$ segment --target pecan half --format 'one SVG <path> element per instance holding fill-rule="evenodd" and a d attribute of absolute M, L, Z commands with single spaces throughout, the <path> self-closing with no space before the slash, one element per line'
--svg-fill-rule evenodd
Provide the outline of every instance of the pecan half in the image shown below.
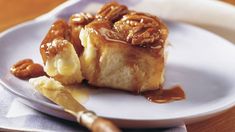
<path fill-rule="evenodd" d="M 128 8 L 126 6 L 118 4 L 119 3 L 114 2 L 110 2 L 110 3 L 105 4 L 98 12 L 96 16 L 97 19 L 104 19 L 114 22 L 122 17 L 123 15 L 128 13 Z"/>
<path fill-rule="evenodd" d="M 68 40 L 70 40 L 70 30 L 68 24 L 63 20 L 58 20 L 54 22 L 51 27 L 47 34 L 43 40 L 41 44 L 45 44 L 51 42 L 56 38 L 62 38 Z"/>
<path fill-rule="evenodd" d="M 95 17 L 93 17 L 95 16 L 89 13 L 75 13 L 77 14 L 73 14 L 70 18 L 69 21 L 69 25 L 73 27 L 79 26 L 83 26 L 82 27 L 94 20 Z"/>
<path fill-rule="evenodd" d="M 32 77 L 36 77 L 40 76 L 45 75 L 45 73 L 42 66 L 39 64 L 35 63 L 30 59 L 23 59 L 25 60 L 21 60 L 17 62 L 17 63 L 12 66 L 10 70 L 12 74 L 19 78 L 23 79 L 27 79 Z"/>
<path fill-rule="evenodd" d="M 132 44 L 133 45 L 137 45 L 145 47 L 153 47 L 155 46 L 164 44 L 166 38 L 168 33 L 168 31 L 166 27 L 157 17 L 147 14 L 134 12 L 131 12 L 123 16 L 123 18 L 115 23 L 113 28 L 114 28 L 115 31 L 119 33 L 121 37 L 118 37 L 124 39 L 124 41 L 125 41 Z"/>

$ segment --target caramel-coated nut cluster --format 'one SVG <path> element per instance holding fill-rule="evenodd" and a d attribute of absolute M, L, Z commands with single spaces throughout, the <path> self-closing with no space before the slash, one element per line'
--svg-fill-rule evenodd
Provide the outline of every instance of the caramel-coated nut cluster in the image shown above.
<path fill-rule="evenodd" d="M 45 45 L 42 45 L 41 48 L 42 50 L 44 47 L 45 53 L 48 57 L 53 57 L 59 53 L 59 52 L 63 51 L 64 48 L 68 45 L 68 41 L 64 39 L 58 38 L 54 39 L 51 43 L 47 43 L 45 47 Z"/>
<path fill-rule="evenodd" d="M 69 25 L 73 27 L 76 26 L 82 26 L 82 27 L 94 20 L 95 17 L 93 17 L 95 16 L 89 13 L 85 13 L 81 12 L 83 13 L 77 13 L 72 15 L 69 20 Z"/>
<path fill-rule="evenodd" d="M 12 74 L 13 74 L 17 77 L 22 79 L 26 79 L 34 77 L 36 77 L 40 76 L 45 75 L 45 73 L 42 66 L 39 64 L 35 63 L 30 59 L 23 59 L 25 60 L 21 60 L 17 62 L 17 63 L 12 66 L 10 70 Z"/>
<path fill-rule="evenodd" d="M 110 2 L 110 3 L 105 4 L 98 12 L 96 16 L 97 19 L 106 19 L 106 20 L 114 22 L 115 21 L 121 17 L 123 15 L 127 13 L 128 13 L 128 8 L 126 6 L 118 4 L 119 3 L 114 2 Z"/>
<path fill-rule="evenodd" d="M 110 30 L 108 27 L 109 32 L 106 32 L 106 36 L 107 36 L 112 39 L 115 39 L 124 41 L 134 46 L 146 47 L 155 48 L 159 46 L 163 46 L 167 37 L 168 33 L 168 29 L 167 28 L 161 20 L 155 16 L 153 16 L 149 14 L 137 12 L 129 10 L 126 6 L 122 5 L 119 4 L 115 2 L 111 2 L 104 5 L 96 15 L 96 19 L 92 22 L 101 21 L 108 22 L 112 27 Z"/>
<path fill-rule="evenodd" d="M 148 14 L 134 12 L 130 12 L 122 17 L 122 19 L 118 21 L 114 24 L 114 30 L 119 33 L 122 34 L 127 42 L 133 45 L 137 45 L 147 47 L 151 46 L 162 45 L 167 35 L 167 30 L 165 26 L 160 24 L 160 20 L 159 20 L 155 17 Z"/>
<path fill-rule="evenodd" d="M 45 38 L 43 39 L 42 44 L 50 43 L 51 42 L 56 38 L 62 38 L 68 40 L 70 40 L 70 29 L 67 23 L 65 22 L 67 21 L 62 20 L 58 20 L 54 22 L 47 34 Z"/>

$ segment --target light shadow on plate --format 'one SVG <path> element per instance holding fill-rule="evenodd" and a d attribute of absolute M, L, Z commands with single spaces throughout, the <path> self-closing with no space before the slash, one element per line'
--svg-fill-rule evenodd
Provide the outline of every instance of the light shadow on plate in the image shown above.
<path fill-rule="evenodd" d="M 217 73 L 212 73 L 203 69 L 193 69 L 190 67 L 182 66 L 175 64 L 167 64 L 166 69 L 166 73 L 165 75 L 166 79 L 165 83 L 165 87 L 168 87 L 176 84 L 180 84 L 183 88 L 186 94 L 186 101 L 189 101 L 195 104 L 196 103 L 200 104 L 201 103 L 209 103 L 217 100 L 227 96 L 229 93 L 229 85 L 224 78 L 223 75 L 215 74 Z"/>

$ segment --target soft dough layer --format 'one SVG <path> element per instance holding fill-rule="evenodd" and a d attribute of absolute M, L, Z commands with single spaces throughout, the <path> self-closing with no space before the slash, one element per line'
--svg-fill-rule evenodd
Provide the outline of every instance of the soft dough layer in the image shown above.
<path fill-rule="evenodd" d="M 50 77 L 54 78 L 64 84 L 68 84 L 81 83 L 83 79 L 81 71 L 80 61 L 78 55 L 78 50 L 80 53 L 82 49 L 81 46 L 80 41 L 74 41 L 75 39 L 71 32 L 71 29 L 67 23 L 63 20 L 56 20 L 58 21 L 54 22 L 47 34 L 43 40 L 40 47 L 40 51 L 44 64 L 44 70 Z"/>
<path fill-rule="evenodd" d="M 83 78 L 82 76 L 79 58 L 78 57 L 72 44 L 66 40 L 56 39 L 54 39 L 51 43 L 47 43 L 50 44 L 47 49 L 50 51 L 57 50 L 56 54 L 50 57 L 48 57 L 45 63 L 44 69 L 47 74 L 51 77 L 52 77 L 61 82 L 64 84 L 68 84 L 79 83 L 81 82 Z"/>
<path fill-rule="evenodd" d="M 164 72 L 164 47 L 157 50 L 156 49 L 152 51 L 149 49 L 140 47 L 136 47 L 117 41 L 109 41 L 102 36 L 98 33 L 94 32 L 91 27 L 87 27 L 81 31 L 80 36 L 81 42 L 84 47 L 84 51 L 80 58 L 83 75 L 88 81 L 90 84 L 101 87 L 108 87 L 130 91 L 137 92 L 141 92 L 149 90 L 158 89 L 164 80 L 163 76 Z M 103 28 L 98 29 L 102 32 Z"/>

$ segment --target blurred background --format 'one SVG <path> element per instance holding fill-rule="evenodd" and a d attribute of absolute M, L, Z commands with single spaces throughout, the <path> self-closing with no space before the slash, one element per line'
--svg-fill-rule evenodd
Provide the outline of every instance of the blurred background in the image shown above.
<path fill-rule="evenodd" d="M 46 13 L 55 7 L 62 3 L 66 1 L 67 0 L 0 0 L 0 10 L 1 8 L 0 17 L 0 32 L 1 32 L 6 29 L 17 24 L 34 18 L 42 14 Z M 234 5 L 235 5 L 235 0 L 220 0 Z"/>
<path fill-rule="evenodd" d="M 66 1 L 67 0 L 0 0 L 0 10 L 1 8 L 0 17 L 0 32 L 7 29 L 8 28 L 25 21 L 30 20 L 39 16 L 51 10 L 60 4 Z M 213 28 L 215 27 L 206 25 L 195 24 L 216 33 L 231 41 L 235 44 L 235 37 L 232 37 L 235 35 L 234 32 L 229 29 Z M 219 0 L 226 3 L 228 3 L 234 6 L 235 4 L 235 0 Z M 223 21 L 224 20 L 219 20 L 219 17 L 218 19 L 219 21 Z M 191 0 L 194 1 L 198 1 L 196 0 Z M 172 0 L 173 2 L 176 0 Z"/>

